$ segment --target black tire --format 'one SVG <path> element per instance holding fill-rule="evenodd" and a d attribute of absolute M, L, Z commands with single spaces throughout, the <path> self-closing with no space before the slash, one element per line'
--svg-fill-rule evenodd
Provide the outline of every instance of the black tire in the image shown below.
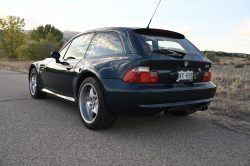
<path fill-rule="evenodd" d="M 176 110 L 173 111 L 172 115 L 177 116 L 187 116 L 197 111 L 195 110 L 191 110 L 191 109 L 187 107 L 187 108 Z"/>
<path fill-rule="evenodd" d="M 107 128 L 111 126 L 114 122 L 117 116 L 110 112 L 108 109 L 104 96 L 102 89 L 95 77 L 87 77 L 82 83 L 79 89 L 78 94 L 78 108 L 80 115 L 81 120 L 85 126 L 89 129 L 95 130 Z"/>
<path fill-rule="evenodd" d="M 34 68 L 30 71 L 29 78 L 29 90 L 32 97 L 36 99 L 45 98 L 46 96 L 46 94 L 40 91 L 39 86 L 38 76 L 37 72 L 35 68 Z M 36 85 L 35 86 L 31 86 L 34 85 L 34 82 L 32 82 L 32 77 L 36 77 L 35 78 Z"/>

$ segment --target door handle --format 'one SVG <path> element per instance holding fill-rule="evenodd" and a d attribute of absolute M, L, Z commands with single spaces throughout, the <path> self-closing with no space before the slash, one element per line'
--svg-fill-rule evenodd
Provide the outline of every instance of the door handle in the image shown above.
<path fill-rule="evenodd" d="M 65 69 L 69 70 L 73 68 L 73 66 L 71 65 L 69 65 L 65 67 L 67 68 Z"/>

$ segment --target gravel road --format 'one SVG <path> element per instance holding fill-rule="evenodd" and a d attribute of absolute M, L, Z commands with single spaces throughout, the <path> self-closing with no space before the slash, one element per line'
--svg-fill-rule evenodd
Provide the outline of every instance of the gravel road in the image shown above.
<path fill-rule="evenodd" d="M 36 100 L 30 97 L 28 86 L 28 75 L 22 73 L 0 69 L 0 166 L 15 165 L 19 166 L 24 165 L 250 165 L 250 135 L 235 132 L 216 124 L 213 120 L 209 119 L 201 113 L 196 113 L 186 117 L 165 116 L 161 114 L 153 117 L 127 117 L 123 116 L 119 117 L 113 127 L 105 130 L 96 131 L 92 131 L 85 128 L 80 120 L 76 105 L 49 96 L 44 99 Z"/>

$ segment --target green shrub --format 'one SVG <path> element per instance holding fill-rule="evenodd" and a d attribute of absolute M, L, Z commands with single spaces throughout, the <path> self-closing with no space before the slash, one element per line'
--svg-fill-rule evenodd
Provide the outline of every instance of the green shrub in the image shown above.
<path fill-rule="evenodd" d="M 247 60 L 250 60 L 250 55 L 248 55 L 247 58 Z"/>
<path fill-rule="evenodd" d="M 26 45 L 23 45 L 19 47 L 16 49 L 16 54 L 18 55 L 18 59 L 19 58 L 34 60 L 40 60 L 51 57 L 50 56 L 50 53 L 53 51 L 59 51 L 59 49 L 60 49 L 56 43 L 46 40 L 42 39 L 41 38 L 40 42 L 34 41 L 31 42 Z"/>
<path fill-rule="evenodd" d="M 206 51 L 206 57 L 213 62 L 218 62 L 219 64 L 220 60 L 220 59 L 217 55 L 216 57 L 216 52 L 214 51 Z"/>

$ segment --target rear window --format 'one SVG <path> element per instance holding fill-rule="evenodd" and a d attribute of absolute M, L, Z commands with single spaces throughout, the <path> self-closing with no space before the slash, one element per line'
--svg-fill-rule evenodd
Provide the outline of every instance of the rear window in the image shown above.
<path fill-rule="evenodd" d="M 203 54 L 190 42 L 186 39 L 178 39 L 163 37 L 156 36 L 152 36 L 146 35 L 136 34 L 141 43 L 146 51 L 149 53 L 150 53 L 153 51 L 165 49 L 169 49 L 174 50 L 185 53 L 186 54 L 194 54 L 203 56 Z"/>

